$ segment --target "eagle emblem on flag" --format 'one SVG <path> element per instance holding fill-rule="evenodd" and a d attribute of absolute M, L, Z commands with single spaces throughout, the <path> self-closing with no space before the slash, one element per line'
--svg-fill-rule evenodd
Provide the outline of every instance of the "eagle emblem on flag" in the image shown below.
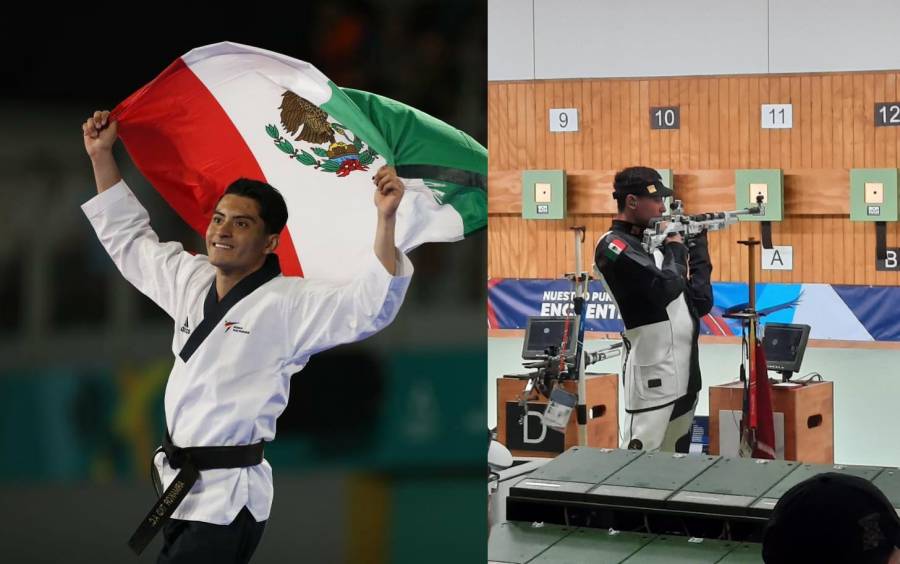
<path fill-rule="evenodd" d="M 286 135 L 282 135 L 281 130 L 274 124 L 266 125 L 266 133 L 273 141 L 276 147 L 301 164 L 341 177 L 346 177 L 353 171 L 367 171 L 369 166 L 378 156 L 377 152 L 341 124 L 330 120 L 326 112 L 308 100 L 290 91 L 285 91 L 282 95 L 282 103 L 279 108 L 281 125 Z M 295 148 L 289 137 L 295 141 L 309 144 L 309 152 L 303 148 Z M 337 136 L 343 137 L 344 141 L 338 140 Z"/>

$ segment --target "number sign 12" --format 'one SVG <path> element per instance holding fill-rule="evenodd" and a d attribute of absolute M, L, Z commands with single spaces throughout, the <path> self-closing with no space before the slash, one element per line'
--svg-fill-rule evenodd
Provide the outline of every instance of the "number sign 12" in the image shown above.
<path fill-rule="evenodd" d="M 875 103 L 875 127 L 892 126 L 900 126 L 900 102 L 891 102 L 887 103 Z"/>

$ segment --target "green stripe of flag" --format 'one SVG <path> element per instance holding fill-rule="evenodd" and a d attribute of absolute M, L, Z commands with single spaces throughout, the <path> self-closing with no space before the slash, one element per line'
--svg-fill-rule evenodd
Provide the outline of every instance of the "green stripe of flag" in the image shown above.
<path fill-rule="evenodd" d="M 434 117 L 412 107 L 383 96 L 352 89 L 340 89 L 341 93 L 354 103 L 375 127 L 386 145 L 383 153 L 391 164 L 396 166 L 400 175 L 409 178 L 422 178 L 433 191 L 440 202 L 451 205 L 462 218 L 464 236 L 487 226 L 487 195 L 486 190 L 487 150 L 469 135 Z M 336 118 L 340 119 L 330 108 L 332 100 L 322 107 Z M 367 141 L 365 133 L 345 124 Z M 379 146 L 369 143 L 378 150 Z"/>

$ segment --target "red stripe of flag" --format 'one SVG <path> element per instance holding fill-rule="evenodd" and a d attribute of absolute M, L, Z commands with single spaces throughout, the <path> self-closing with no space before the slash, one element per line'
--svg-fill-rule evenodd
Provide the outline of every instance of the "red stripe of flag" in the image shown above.
<path fill-rule="evenodd" d="M 242 177 L 267 181 L 264 174 L 242 136 L 213 95 L 180 57 L 151 82 L 127 98 L 113 110 L 111 117 L 119 121 L 119 135 L 137 167 L 168 203 L 195 231 L 204 236 L 216 202 L 229 184 Z M 289 232 L 284 228 L 277 251 L 284 275 L 303 276 L 302 269 Z"/>
<path fill-rule="evenodd" d="M 763 345 L 758 343 L 756 349 L 756 358 L 751 362 L 752 372 L 752 382 L 755 382 L 755 396 L 751 397 L 755 417 L 751 418 L 751 422 L 757 430 L 756 441 L 752 454 L 753 458 L 775 459 L 775 439 L 773 406 L 771 396 L 771 387 L 768 377 L 768 372 Z"/>

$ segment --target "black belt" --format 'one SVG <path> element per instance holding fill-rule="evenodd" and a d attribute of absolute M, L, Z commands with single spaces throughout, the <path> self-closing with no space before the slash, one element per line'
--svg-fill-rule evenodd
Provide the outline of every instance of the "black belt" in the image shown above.
<path fill-rule="evenodd" d="M 161 451 L 165 452 L 171 468 L 181 470 L 165 491 L 161 493 L 158 500 L 134 533 L 128 543 L 135 553 L 140 554 L 146 547 L 185 497 L 199 477 L 200 470 L 236 468 L 254 466 L 263 462 L 264 441 L 249 445 L 192 447 L 180 448 L 173 444 L 167 431 L 162 446 L 154 454 L 154 458 Z M 157 488 L 157 492 L 162 489 L 160 484 Z M 158 480 L 154 473 L 154 483 Z"/>

